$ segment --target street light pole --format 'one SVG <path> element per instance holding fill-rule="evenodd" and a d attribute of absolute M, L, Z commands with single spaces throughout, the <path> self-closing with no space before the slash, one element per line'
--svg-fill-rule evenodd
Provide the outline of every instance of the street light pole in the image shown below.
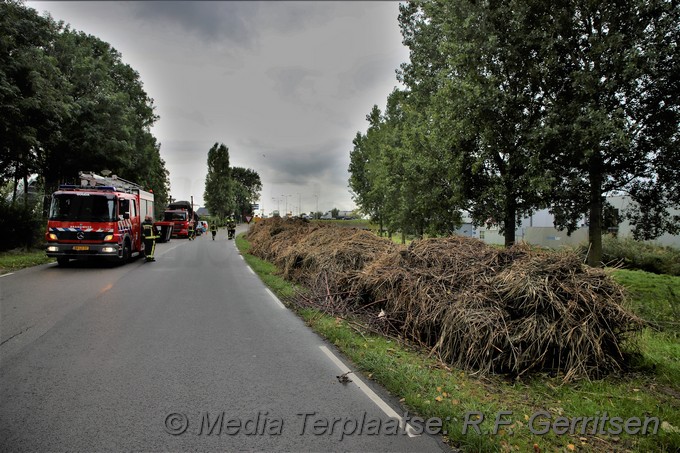
<path fill-rule="evenodd" d="M 285 197 L 286 201 L 286 209 L 285 213 L 287 217 L 288 211 L 288 204 L 287 206 L 288 201 L 288 197 L 293 196 L 289 194 L 287 195 L 283 194 L 280 196 Z"/>

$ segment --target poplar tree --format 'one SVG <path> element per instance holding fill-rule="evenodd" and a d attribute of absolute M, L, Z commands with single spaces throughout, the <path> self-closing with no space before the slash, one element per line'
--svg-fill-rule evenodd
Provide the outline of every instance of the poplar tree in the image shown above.
<path fill-rule="evenodd" d="M 236 207 L 234 202 L 233 193 L 233 188 L 231 176 L 231 170 L 229 162 L 229 149 L 223 144 L 215 143 L 208 152 L 207 165 L 208 169 L 205 184 L 205 189 L 203 197 L 205 204 L 212 216 L 224 218 L 233 213 Z"/>

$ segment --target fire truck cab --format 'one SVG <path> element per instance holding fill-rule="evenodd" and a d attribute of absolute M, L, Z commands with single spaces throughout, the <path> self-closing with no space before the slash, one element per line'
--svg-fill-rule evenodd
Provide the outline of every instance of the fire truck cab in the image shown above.
<path fill-rule="evenodd" d="M 143 190 L 139 185 L 115 176 L 106 177 L 90 173 L 80 172 L 81 185 L 63 185 L 53 194 L 45 238 L 47 242 L 46 252 L 48 256 L 57 258 L 59 265 L 64 265 L 71 259 L 102 258 L 122 264 L 143 252 L 143 244 L 141 232 L 143 218 L 148 215 L 153 218 L 154 206 L 154 197 L 152 193 Z"/>

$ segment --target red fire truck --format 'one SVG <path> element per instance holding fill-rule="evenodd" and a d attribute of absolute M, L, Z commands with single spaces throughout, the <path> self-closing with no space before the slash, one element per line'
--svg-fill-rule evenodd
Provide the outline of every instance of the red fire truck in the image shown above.
<path fill-rule="evenodd" d="M 141 238 L 141 224 L 146 215 L 154 217 L 154 193 L 144 191 L 139 185 L 115 176 L 102 176 L 89 172 L 79 172 L 81 185 L 63 185 L 53 194 L 45 238 L 47 242 L 46 252 L 48 256 L 57 258 L 59 265 L 64 265 L 71 259 L 83 259 L 93 257 L 99 257 L 118 262 L 124 263 L 143 252 L 143 242 Z"/>
<path fill-rule="evenodd" d="M 198 221 L 198 217 L 194 211 L 191 203 L 187 201 L 178 201 L 169 204 L 163 215 L 163 222 L 157 222 L 160 224 L 164 224 L 169 223 L 172 227 L 172 236 L 188 238 L 190 229 L 195 229 Z"/>

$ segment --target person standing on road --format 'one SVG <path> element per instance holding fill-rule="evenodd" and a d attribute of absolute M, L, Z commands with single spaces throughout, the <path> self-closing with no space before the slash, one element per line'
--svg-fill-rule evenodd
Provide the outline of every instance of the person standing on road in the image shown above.
<path fill-rule="evenodd" d="M 228 239 L 230 240 L 234 238 L 235 237 L 236 223 L 233 216 L 230 216 L 227 223 L 228 235 Z"/>
<path fill-rule="evenodd" d="M 142 223 L 142 233 L 144 244 L 144 248 L 145 260 L 148 262 L 155 261 L 154 253 L 157 236 L 155 235 L 155 231 L 152 220 L 150 216 L 146 216 L 144 221 Z"/>
<path fill-rule="evenodd" d="M 194 240 L 195 238 L 195 230 L 194 223 L 191 223 L 190 221 L 188 228 L 188 239 L 190 240 Z"/>
<path fill-rule="evenodd" d="M 212 234 L 212 238 L 214 241 L 217 233 L 217 222 L 213 221 L 211 224 L 210 229 Z"/>

